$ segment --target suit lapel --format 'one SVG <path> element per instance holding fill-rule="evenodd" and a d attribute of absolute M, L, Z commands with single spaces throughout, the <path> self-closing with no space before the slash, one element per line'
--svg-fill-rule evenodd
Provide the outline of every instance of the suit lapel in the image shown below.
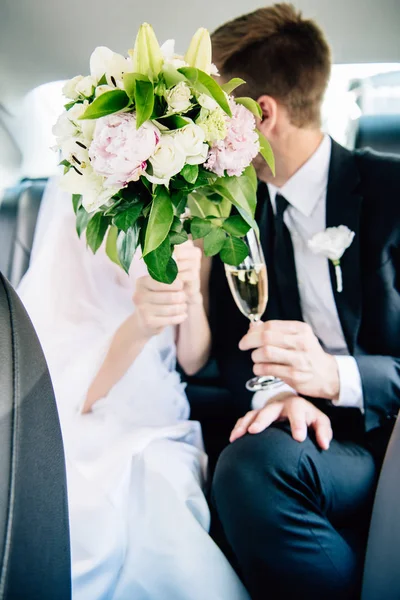
<path fill-rule="evenodd" d="M 350 353 L 354 352 L 361 319 L 361 281 L 360 258 L 360 218 L 362 199 L 361 195 L 357 192 L 357 186 L 360 180 L 354 157 L 351 153 L 332 140 L 332 149 L 328 185 L 327 193 L 326 222 L 327 227 L 336 227 L 340 225 L 345 225 L 355 232 L 355 236 L 351 245 L 345 252 L 341 260 L 341 265 L 343 280 L 343 292 L 337 293 L 335 269 L 329 260 L 331 281 L 335 300 L 344 335 Z"/>

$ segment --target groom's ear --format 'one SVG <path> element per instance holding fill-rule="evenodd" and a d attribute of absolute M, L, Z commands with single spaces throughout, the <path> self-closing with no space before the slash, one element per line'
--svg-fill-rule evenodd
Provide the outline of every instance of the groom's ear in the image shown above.
<path fill-rule="evenodd" d="M 262 95 L 257 101 L 261 108 L 262 112 L 262 116 L 261 120 L 258 125 L 258 127 L 265 137 L 269 137 L 276 126 L 278 117 L 278 110 L 279 110 L 277 101 L 273 97 L 266 95 Z"/>

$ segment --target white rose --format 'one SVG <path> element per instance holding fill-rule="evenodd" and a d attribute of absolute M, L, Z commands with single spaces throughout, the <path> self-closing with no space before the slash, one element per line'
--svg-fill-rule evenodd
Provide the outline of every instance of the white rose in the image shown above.
<path fill-rule="evenodd" d="M 62 89 L 62 92 L 65 97 L 72 100 L 76 100 L 79 96 L 79 92 L 76 91 L 76 87 L 79 83 L 80 81 L 84 79 L 84 77 L 80 75 L 77 76 L 67 81 L 64 85 Z"/>
<path fill-rule="evenodd" d="M 115 88 L 115 87 L 105 84 L 97 87 L 95 91 L 95 96 L 96 98 L 109 91 L 113 91 Z"/>
<path fill-rule="evenodd" d="M 97 80 L 92 76 L 88 76 L 81 79 L 77 84 L 75 89 L 78 94 L 85 97 L 91 97 L 97 84 Z"/>
<path fill-rule="evenodd" d="M 116 86 L 123 87 L 122 80 L 122 75 L 128 72 L 132 72 L 132 64 L 131 59 L 128 59 L 121 55 L 112 51 L 106 47 L 97 47 L 92 54 L 90 60 L 90 70 L 92 78 L 93 76 L 98 82 L 104 74 L 107 80 L 107 84 L 114 87 Z"/>
<path fill-rule="evenodd" d="M 316 254 L 322 255 L 330 260 L 334 262 L 340 261 L 344 253 L 350 246 L 353 240 L 355 233 L 346 226 L 341 224 L 340 226 L 327 228 L 325 231 L 317 233 L 308 243 L 309 248 Z"/>
<path fill-rule="evenodd" d="M 201 164 L 206 161 L 209 147 L 205 142 L 205 133 L 202 128 L 192 123 L 178 130 L 174 135 L 176 142 L 182 149 L 186 156 L 186 163 L 191 164 Z"/>
<path fill-rule="evenodd" d="M 168 185 L 170 179 L 182 170 L 186 161 L 186 156 L 180 145 L 176 143 L 173 135 L 162 135 L 158 146 L 154 154 L 149 160 L 152 167 L 153 174 L 144 173 L 147 179 L 153 183 Z"/>
<path fill-rule="evenodd" d="M 192 94 L 190 88 L 185 82 L 181 82 L 169 90 L 165 94 L 165 98 L 167 102 L 168 106 L 168 113 L 182 113 L 187 111 L 191 106 L 191 100 Z"/>
<path fill-rule="evenodd" d="M 219 106 L 217 102 L 212 98 L 206 94 L 200 94 L 197 99 L 201 107 L 206 109 L 210 111 L 213 111 L 219 108 Z"/>

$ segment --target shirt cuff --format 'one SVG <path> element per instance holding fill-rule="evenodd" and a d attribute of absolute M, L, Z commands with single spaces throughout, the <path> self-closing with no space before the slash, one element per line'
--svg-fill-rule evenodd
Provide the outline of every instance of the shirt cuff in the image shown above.
<path fill-rule="evenodd" d="M 297 392 L 291 387 L 284 383 L 280 385 L 274 386 L 270 389 L 265 390 L 261 390 L 255 393 L 252 400 L 252 410 L 259 410 L 263 408 L 267 403 L 278 395 L 285 393 L 292 393 L 293 395 L 297 395 Z"/>
<path fill-rule="evenodd" d="M 363 399 L 363 395 L 361 377 L 356 361 L 353 356 L 334 356 L 338 367 L 340 387 L 339 399 L 332 402 L 335 406 L 359 408 L 362 411 L 364 406 Z"/>

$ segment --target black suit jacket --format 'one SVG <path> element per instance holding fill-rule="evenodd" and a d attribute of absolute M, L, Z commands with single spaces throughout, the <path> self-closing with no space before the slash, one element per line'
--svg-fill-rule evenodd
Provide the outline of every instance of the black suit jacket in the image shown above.
<path fill-rule="evenodd" d="M 354 241 L 341 260 L 343 279 L 343 291 L 337 294 L 334 267 L 330 264 L 332 286 L 339 316 L 350 354 L 355 357 L 361 374 L 365 406 L 364 421 L 366 432 L 386 425 L 396 417 L 400 407 L 400 159 L 367 151 L 350 152 L 333 141 L 327 194 L 326 227 L 346 225 L 355 233 Z M 248 321 L 237 309 L 229 291 L 221 262 L 214 260 L 211 278 L 211 320 L 214 343 L 214 350 L 225 385 L 232 391 L 234 399 L 242 411 L 248 410 L 252 396 L 244 389 L 245 380 L 253 375 L 250 353 L 239 352 L 238 343 L 248 328 Z M 293 315 L 283 315 L 273 269 L 274 260 L 273 249 L 274 222 L 266 185 L 260 184 L 259 189 L 257 216 L 269 274 L 270 298 L 264 319 L 291 318 L 301 314 L 298 295 L 293 296 Z"/>

